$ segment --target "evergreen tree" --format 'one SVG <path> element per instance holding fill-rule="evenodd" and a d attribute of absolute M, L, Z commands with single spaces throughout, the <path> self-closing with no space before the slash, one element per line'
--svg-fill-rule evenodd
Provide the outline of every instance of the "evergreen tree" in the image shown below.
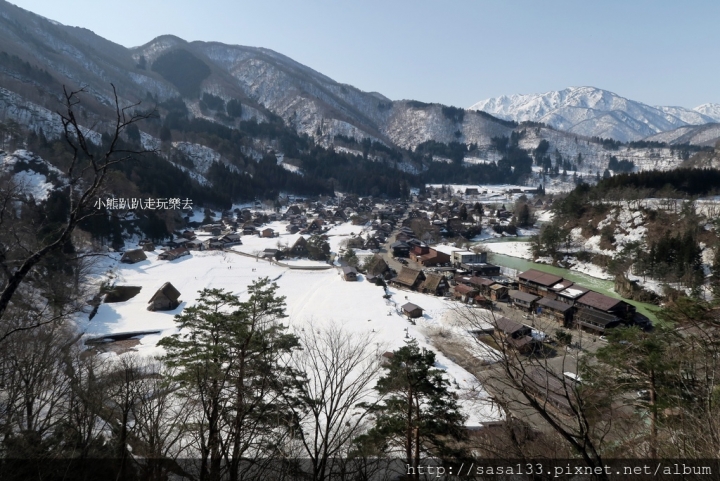
<path fill-rule="evenodd" d="M 176 319 L 180 333 L 163 339 L 158 344 L 166 349 L 165 361 L 170 367 L 179 368 L 173 380 L 181 386 L 180 395 L 196 401 L 198 413 L 193 422 L 200 447 L 201 479 L 220 479 L 224 472 L 231 479 L 238 479 L 240 463 L 243 458 L 276 455 L 273 448 L 292 425 L 292 417 L 279 400 L 293 390 L 298 377 L 281 359 L 298 347 L 297 337 L 286 332 L 288 328 L 279 322 L 285 315 L 285 298 L 277 295 L 277 285 L 262 277 L 248 286 L 249 300 L 241 302 L 236 295 L 221 289 L 205 289 L 200 292 L 198 303 L 185 309 Z"/>
<path fill-rule="evenodd" d="M 443 371 L 435 368 L 435 353 L 421 348 L 415 340 L 410 340 L 401 348 L 393 352 L 393 356 L 385 367 L 387 373 L 378 380 L 376 389 L 383 398 L 382 402 L 373 407 L 376 415 L 376 423 L 369 433 L 358 440 L 362 443 L 368 443 L 380 448 L 384 451 L 401 451 L 408 467 L 414 468 L 415 479 L 419 479 L 417 469 L 424 457 L 430 455 L 446 458 L 462 456 L 462 452 L 451 445 L 465 437 L 464 417 L 460 412 L 456 394 L 448 389 L 448 382 L 443 375 Z"/>

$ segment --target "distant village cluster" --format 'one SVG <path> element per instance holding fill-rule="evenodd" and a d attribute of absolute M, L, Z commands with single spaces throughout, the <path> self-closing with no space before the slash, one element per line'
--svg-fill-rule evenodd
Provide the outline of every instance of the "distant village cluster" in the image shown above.
<path fill-rule="evenodd" d="M 157 259 L 169 261 L 203 250 L 224 250 L 239 246 L 234 252 L 276 262 L 291 259 L 307 258 L 335 265 L 345 281 L 363 280 L 429 295 L 447 297 L 470 305 L 492 309 L 500 302 L 515 308 L 529 316 L 543 316 L 557 321 L 561 327 L 580 328 L 599 334 L 619 325 L 637 325 L 646 329 L 652 324 L 628 302 L 606 296 L 558 276 L 531 269 L 517 275 L 502 275 L 500 267 L 488 262 L 487 253 L 476 247 L 469 249 L 471 239 L 487 228 L 499 233 L 515 222 L 514 213 L 506 208 L 520 196 L 536 193 L 531 189 L 483 190 L 471 187 L 457 190 L 440 186 L 414 195 L 407 201 L 381 201 L 349 195 L 340 198 L 300 199 L 282 209 L 241 208 L 225 211 L 211 223 L 188 222 L 188 229 L 177 232 L 173 239 L 165 242 Z M 510 345 L 522 351 L 531 351 L 537 347 L 529 326 L 501 317 L 495 327 Z M 153 310 L 174 309 L 180 293 L 169 283 L 160 289 L 148 309 Z M 330 229 L 342 225 L 358 227 L 331 255 L 328 242 Z M 156 250 L 154 243 L 146 239 L 139 242 L 140 247 L 123 253 L 121 262 L 134 263 L 146 259 L 145 252 Z M 423 307 L 408 302 L 399 309 L 411 320 L 423 316 Z M 365 263 L 350 262 L 350 252 L 365 252 Z M 264 248 L 249 252 L 242 239 Z M 545 207 L 541 199 L 531 203 L 537 208 Z"/>

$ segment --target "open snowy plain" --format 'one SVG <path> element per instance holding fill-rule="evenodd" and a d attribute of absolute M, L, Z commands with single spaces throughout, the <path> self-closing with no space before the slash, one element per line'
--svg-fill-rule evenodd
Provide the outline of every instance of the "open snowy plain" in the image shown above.
<path fill-rule="evenodd" d="M 448 379 L 461 398 L 469 426 L 478 426 L 484 422 L 502 419 L 502 415 L 492 404 L 474 376 L 445 356 L 431 344 L 429 335 L 443 328 L 465 339 L 479 357 L 492 360 L 493 352 L 479 352 L 482 348 L 472 341 L 466 331 L 458 327 L 451 314 L 458 305 L 452 301 L 415 292 L 388 289 L 389 300 L 384 289 L 366 281 L 362 275 L 356 283 L 342 280 L 339 269 L 313 270 L 297 269 L 305 264 L 323 265 L 314 261 L 301 260 L 286 267 L 248 256 L 267 248 L 276 248 L 278 243 L 292 245 L 299 235 L 287 235 L 265 239 L 254 236 L 243 236 L 243 245 L 232 248 L 243 253 L 225 251 L 193 251 L 191 255 L 172 261 L 162 261 L 157 258 L 158 252 L 148 252 L 148 259 L 135 264 L 119 264 L 119 254 L 113 254 L 103 277 L 118 286 L 141 286 L 140 293 L 125 302 L 101 304 L 93 320 L 81 319 L 80 326 L 88 340 L 111 334 L 153 331 L 160 332 L 137 337 L 140 343 L 132 348 L 141 355 L 155 356 L 164 354 L 157 344 L 161 338 L 178 332 L 173 317 L 197 301 L 200 289 L 209 288 L 223 288 L 243 296 L 249 284 L 258 278 L 267 277 L 278 283 L 280 295 L 286 296 L 288 318 L 284 320 L 292 329 L 301 330 L 311 325 L 318 326 L 329 323 L 339 324 L 349 332 L 371 334 L 376 345 L 367 348 L 391 351 L 403 346 L 406 339 L 415 337 L 421 346 L 436 351 L 437 367 L 445 370 Z M 148 301 L 165 282 L 171 282 L 181 293 L 179 308 L 172 311 L 147 311 Z M 352 233 L 357 235 L 362 228 L 343 223 L 328 232 L 333 251 Z M 413 325 L 400 312 L 400 305 L 411 302 L 424 308 L 424 315 Z"/>

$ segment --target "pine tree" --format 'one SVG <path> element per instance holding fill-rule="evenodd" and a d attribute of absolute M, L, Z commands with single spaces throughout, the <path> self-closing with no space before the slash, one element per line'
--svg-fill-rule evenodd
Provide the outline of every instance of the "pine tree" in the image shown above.
<path fill-rule="evenodd" d="M 443 375 L 443 371 L 435 368 L 435 352 L 420 348 L 416 340 L 410 340 L 401 348 L 393 352 L 393 356 L 385 367 L 386 373 L 377 383 L 376 390 L 384 397 L 382 402 L 373 408 L 376 415 L 376 423 L 369 433 L 359 439 L 361 444 L 366 443 L 390 450 L 397 450 L 402 452 L 408 467 L 413 467 L 418 480 L 418 467 L 425 456 L 431 455 L 446 459 L 452 457 L 456 459 L 463 453 L 451 444 L 463 439 L 465 435 L 464 425 L 465 417 L 460 412 L 456 394 L 448 389 L 448 382 Z"/>
<path fill-rule="evenodd" d="M 298 347 L 298 341 L 279 320 L 285 317 L 285 298 L 277 295 L 277 285 L 262 277 L 248 286 L 249 300 L 241 302 L 236 295 L 221 289 L 205 289 L 201 291 L 197 305 L 186 308 L 176 319 L 180 333 L 163 339 L 158 344 L 166 349 L 165 363 L 179 370 L 173 380 L 181 386 L 180 395 L 196 400 L 198 411 L 194 419 L 195 435 L 199 441 L 202 479 L 219 479 L 222 471 L 226 468 L 230 479 L 238 479 L 239 464 L 243 458 L 275 455 L 271 447 L 278 444 L 278 437 L 289 432 L 292 417 L 279 398 L 287 399 L 298 377 L 281 359 Z M 223 458 L 228 464 L 223 466 Z"/>

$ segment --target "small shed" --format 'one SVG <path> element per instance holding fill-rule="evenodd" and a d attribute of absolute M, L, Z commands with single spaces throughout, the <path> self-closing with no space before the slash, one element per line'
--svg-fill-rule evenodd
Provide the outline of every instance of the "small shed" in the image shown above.
<path fill-rule="evenodd" d="M 356 269 L 354 267 L 348 266 L 344 266 L 340 269 L 342 269 L 342 275 L 344 280 L 347 281 L 357 281 L 357 277 L 358 273 Z"/>
<path fill-rule="evenodd" d="M 270 228 L 266 228 L 261 231 L 261 237 L 267 238 L 271 238 L 275 236 L 275 234 L 274 230 Z"/>
<path fill-rule="evenodd" d="M 171 283 L 167 282 L 158 290 L 148 302 L 149 304 L 147 310 L 154 311 L 173 310 L 179 306 L 179 301 L 180 293 Z"/>
<path fill-rule="evenodd" d="M 133 264 L 148 259 L 143 249 L 135 249 L 124 252 L 119 262 Z"/>
<path fill-rule="evenodd" d="M 423 309 L 420 307 L 412 303 L 407 303 L 401 307 L 404 314 L 409 318 L 417 318 L 422 317 L 423 313 Z"/>
<path fill-rule="evenodd" d="M 151 252 L 155 250 L 155 246 L 154 243 L 150 242 L 145 242 L 147 243 L 143 244 L 142 250 L 144 251 Z"/>

